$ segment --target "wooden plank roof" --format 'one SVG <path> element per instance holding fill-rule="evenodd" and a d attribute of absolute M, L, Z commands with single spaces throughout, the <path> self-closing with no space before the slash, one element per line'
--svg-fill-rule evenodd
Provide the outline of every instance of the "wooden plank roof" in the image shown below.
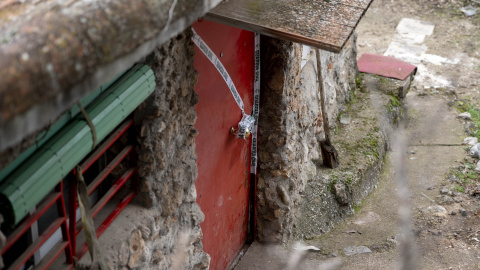
<path fill-rule="evenodd" d="M 226 0 L 208 13 L 206 17 L 207 19 L 278 38 L 309 45 L 333 52 L 339 52 L 355 29 L 358 23 L 373 0 Z"/>

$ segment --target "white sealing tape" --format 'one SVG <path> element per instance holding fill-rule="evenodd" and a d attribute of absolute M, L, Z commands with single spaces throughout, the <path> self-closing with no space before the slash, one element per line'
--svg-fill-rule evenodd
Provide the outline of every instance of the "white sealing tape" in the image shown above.
<path fill-rule="evenodd" d="M 244 104 L 231 78 L 223 65 L 218 58 L 209 47 L 196 32 L 192 27 L 193 35 L 192 40 L 219 72 L 226 83 L 231 93 L 242 113 L 242 119 L 238 124 L 238 128 L 235 134 L 238 138 L 246 139 L 251 132 L 252 136 L 251 170 L 251 173 L 256 174 L 257 160 L 257 140 L 258 118 L 259 112 L 260 90 L 260 35 L 255 32 L 255 68 L 254 97 L 253 116 L 246 114 L 244 110 Z"/>
<path fill-rule="evenodd" d="M 254 119 L 254 124 L 252 132 L 252 138 L 251 159 L 251 167 L 250 171 L 253 175 L 257 173 L 257 152 L 258 130 L 259 104 L 260 102 L 260 34 L 255 32 L 255 51 L 254 58 L 255 56 L 254 85 L 254 98 L 253 111 L 252 115 Z"/>

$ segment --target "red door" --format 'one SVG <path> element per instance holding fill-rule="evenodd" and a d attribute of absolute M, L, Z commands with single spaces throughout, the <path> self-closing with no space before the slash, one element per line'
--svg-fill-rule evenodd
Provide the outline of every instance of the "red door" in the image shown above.
<path fill-rule="evenodd" d="M 195 125 L 200 133 L 196 138 L 196 145 L 198 169 L 198 176 L 196 181 L 197 195 L 197 201 L 205 215 L 205 220 L 201 225 L 203 233 L 203 243 L 204 249 L 211 257 L 210 269 L 226 269 L 242 249 L 247 237 L 248 211 L 249 171 L 251 144 L 251 140 L 242 140 L 229 133 L 230 127 L 236 127 L 242 116 L 240 110 L 226 84 L 219 72 L 200 50 L 196 46 L 195 51 L 194 65 L 199 74 L 196 92 L 199 96 L 199 102 L 196 107 L 198 117 Z M 204 20 L 193 25 L 196 32 L 212 50 L 223 64 L 235 85 L 245 105 L 245 112 L 251 115 L 253 100 L 254 68 L 254 33 Z"/>

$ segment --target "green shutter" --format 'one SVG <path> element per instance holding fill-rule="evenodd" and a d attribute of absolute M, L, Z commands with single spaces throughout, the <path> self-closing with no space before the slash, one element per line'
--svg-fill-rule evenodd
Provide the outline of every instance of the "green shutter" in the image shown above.
<path fill-rule="evenodd" d="M 36 205 L 83 159 L 90 153 L 93 143 L 92 132 L 81 114 L 72 120 L 43 145 L 4 180 L 0 184 L 0 209 L 5 218 L 6 223 L 10 222 L 16 224 L 27 215 L 32 208 Z M 155 80 L 153 72 L 148 66 L 137 65 L 120 78 L 87 106 L 86 110 L 95 127 L 98 143 L 102 140 L 146 99 L 155 90 Z"/>

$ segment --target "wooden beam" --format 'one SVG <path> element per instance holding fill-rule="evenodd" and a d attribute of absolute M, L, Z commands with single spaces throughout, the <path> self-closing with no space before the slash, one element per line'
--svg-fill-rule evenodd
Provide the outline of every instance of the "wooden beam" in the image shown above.
<path fill-rule="evenodd" d="M 221 3 L 206 15 L 207 19 L 273 37 L 313 46 L 321 49 L 339 53 L 373 0 L 334 0 L 326 1 L 304 0 L 230 0 Z"/>

